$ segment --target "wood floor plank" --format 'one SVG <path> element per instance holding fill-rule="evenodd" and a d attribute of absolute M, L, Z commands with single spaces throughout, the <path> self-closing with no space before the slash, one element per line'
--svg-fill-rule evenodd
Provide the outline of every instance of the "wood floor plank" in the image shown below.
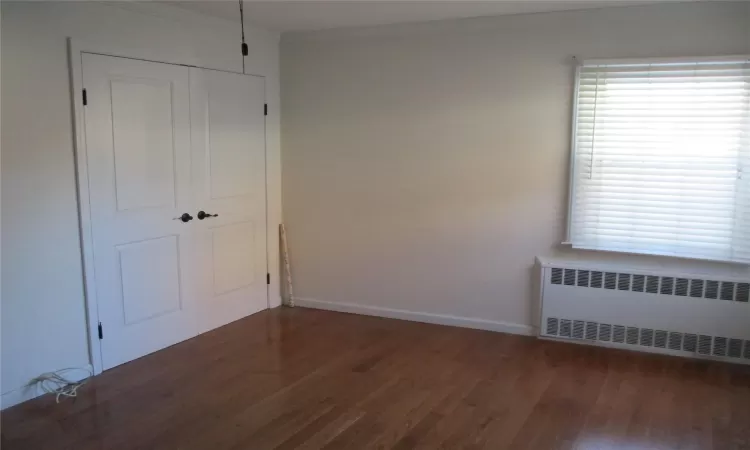
<path fill-rule="evenodd" d="M 56 404 L 49 395 L 1 412 L 0 446 L 5 450 L 230 449 L 271 450 L 370 449 L 561 449 L 670 449 L 733 450 L 750 449 L 750 367 L 590 347 L 497 333 L 297 308 L 280 308 L 255 315 L 103 373 L 82 388 L 79 398 Z"/>

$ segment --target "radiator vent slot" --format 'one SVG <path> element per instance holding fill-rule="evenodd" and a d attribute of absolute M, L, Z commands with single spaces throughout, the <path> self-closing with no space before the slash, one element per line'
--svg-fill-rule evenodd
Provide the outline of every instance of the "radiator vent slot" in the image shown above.
<path fill-rule="evenodd" d="M 590 340 L 596 340 L 597 338 L 597 326 L 598 324 L 594 322 L 587 322 L 586 325 L 585 339 Z"/>
<path fill-rule="evenodd" d="M 600 324 L 598 334 L 598 340 L 600 341 L 604 341 L 606 342 L 611 341 L 612 337 L 612 326 L 609 324 Z"/>
<path fill-rule="evenodd" d="M 743 302 L 748 302 L 750 299 L 750 283 L 739 283 L 737 287 L 736 297 L 736 301 Z"/>
<path fill-rule="evenodd" d="M 697 349 L 697 335 L 693 334 L 685 334 L 684 337 L 682 350 L 691 353 L 695 353 Z"/>
<path fill-rule="evenodd" d="M 704 280 L 692 279 L 690 287 L 690 296 L 694 298 L 703 298 L 704 292 Z"/>
<path fill-rule="evenodd" d="M 685 297 L 742 302 L 746 303 L 750 302 L 750 283 L 696 279 L 679 278 L 667 276 L 648 275 L 573 269 L 556 267 L 550 269 L 549 284 L 583 288 L 603 289 Z"/>
<path fill-rule="evenodd" d="M 563 270 L 560 268 L 553 268 L 551 271 L 551 284 L 561 285 L 562 283 Z"/>
<path fill-rule="evenodd" d="M 582 340 L 608 342 L 676 351 L 681 351 L 700 355 L 739 359 L 743 358 L 750 360 L 750 340 L 737 339 L 721 336 L 712 336 L 636 327 L 623 325 L 615 325 L 595 322 L 560 318 L 547 318 L 544 335 Z"/>
<path fill-rule="evenodd" d="M 604 287 L 605 289 L 614 290 L 616 287 L 617 273 L 606 272 L 605 276 Z"/>
<path fill-rule="evenodd" d="M 734 293 L 735 283 L 729 282 L 722 282 L 721 293 L 720 299 L 725 300 L 732 301 L 734 298 Z"/>
<path fill-rule="evenodd" d="M 637 292 L 643 292 L 645 287 L 645 275 L 633 275 L 632 291 Z"/>
<path fill-rule="evenodd" d="M 683 337 L 682 333 L 678 332 L 669 332 L 669 349 L 672 350 L 678 351 L 682 350 L 682 343 Z"/>
<path fill-rule="evenodd" d="M 654 347 L 661 348 L 666 348 L 668 332 L 661 330 L 657 330 L 655 334 L 654 343 Z"/>
<path fill-rule="evenodd" d="M 728 356 L 734 358 L 740 358 L 742 355 L 742 349 L 743 341 L 740 339 L 730 339 L 729 344 L 728 352 Z"/>
<path fill-rule="evenodd" d="M 706 335 L 699 335 L 698 342 L 698 353 L 703 355 L 707 355 L 711 354 L 711 337 Z"/>
<path fill-rule="evenodd" d="M 654 331 L 651 329 L 642 329 L 641 332 L 640 341 L 640 345 L 642 346 L 646 346 L 650 347 L 653 346 Z"/>
<path fill-rule="evenodd" d="M 602 286 L 602 282 L 603 276 L 602 272 L 597 271 L 593 271 L 591 274 L 591 278 L 590 287 L 593 288 L 601 288 Z"/>
<path fill-rule="evenodd" d="M 564 285 L 569 286 L 574 286 L 575 284 L 576 270 L 574 269 L 564 269 Z"/>
<path fill-rule="evenodd" d="M 628 327 L 627 329 L 626 342 L 627 344 L 632 345 L 638 345 L 639 329 L 636 327 Z"/>
<path fill-rule="evenodd" d="M 572 337 L 576 339 L 583 339 L 584 337 L 584 322 L 582 321 L 575 321 L 574 320 Z"/>
<path fill-rule="evenodd" d="M 625 337 L 625 327 L 620 325 L 615 325 L 614 327 L 613 342 L 618 343 L 624 343 Z"/>
<path fill-rule="evenodd" d="M 684 297 L 688 295 L 688 290 L 689 280 L 687 279 L 682 278 L 678 278 L 676 282 L 674 295 Z"/>
<path fill-rule="evenodd" d="M 577 285 L 580 287 L 588 287 L 589 284 L 590 272 L 586 270 L 579 270 L 578 273 L 578 280 Z"/>
<path fill-rule="evenodd" d="M 625 291 L 629 291 L 630 289 L 630 279 L 631 275 L 629 274 L 619 274 L 618 279 L 618 290 Z"/>
<path fill-rule="evenodd" d="M 723 357 L 727 355 L 727 351 L 728 339 L 725 337 L 715 337 L 713 341 L 713 345 L 712 354 L 714 356 L 718 356 Z"/>
<path fill-rule="evenodd" d="M 571 322 L 570 320 L 563 319 L 560 323 L 560 336 L 563 337 L 571 337 Z"/>
<path fill-rule="evenodd" d="M 705 298 L 710 299 L 717 299 L 718 297 L 719 286 L 719 282 L 717 281 L 707 281 L 706 283 Z"/>
<path fill-rule="evenodd" d="M 558 319 L 554 318 L 548 318 L 547 323 L 546 333 L 549 334 L 554 335 L 558 335 L 559 331 L 559 323 Z"/>
<path fill-rule="evenodd" d="M 660 293 L 664 295 L 671 295 L 673 294 L 673 290 L 674 278 L 670 277 L 662 277 Z"/>

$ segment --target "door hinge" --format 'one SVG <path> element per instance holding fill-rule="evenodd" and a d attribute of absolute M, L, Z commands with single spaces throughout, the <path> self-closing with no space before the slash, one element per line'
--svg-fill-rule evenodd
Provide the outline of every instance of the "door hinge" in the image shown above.
<path fill-rule="evenodd" d="M 270 285 L 270 273 L 267 273 L 267 285 Z"/>
<path fill-rule="evenodd" d="M 103 339 L 103 327 L 101 323 L 102 322 L 99 322 L 98 327 L 98 336 L 100 340 Z"/>
<path fill-rule="evenodd" d="M 265 104 L 264 105 L 264 116 L 267 116 L 268 114 L 268 107 L 267 103 Z"/>
<path fill-rule="evenodd" d="M 88 90 L 84 89 L 82 91 L 82 97 L 84 107 L 86 104 L 87 106 L 87 91 Z"/>

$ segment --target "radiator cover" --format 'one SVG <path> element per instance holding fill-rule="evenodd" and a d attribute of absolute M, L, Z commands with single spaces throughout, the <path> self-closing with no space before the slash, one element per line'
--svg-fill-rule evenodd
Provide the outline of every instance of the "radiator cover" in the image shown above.
<path fill-rule="evenodd" d="M 576 262 L 541 260 L 541 310 L 540 335 L 544 337 L 628 348 L 635 350 L 723 360 L 730 362 L 750 364 L 750 279 L 733 279 L 618 268 L 614 270 Z"/>

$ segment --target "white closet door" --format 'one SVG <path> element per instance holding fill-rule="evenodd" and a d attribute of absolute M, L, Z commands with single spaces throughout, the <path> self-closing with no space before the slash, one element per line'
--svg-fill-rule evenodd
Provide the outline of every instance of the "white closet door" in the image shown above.
<path fill-rule="evenodd" d="M 190 233 L 191 223 L 173 219 L 185 213 L 196 216 L 192 209 L 189 83 L 189 70 L 185 67 L 83 53 L 83 84 L 89 104 L 85 107 L 85 132 L 90 205 L 94 252 L 94 270 L 87 269 L 87 276 L 95 279 L 99 319 L 103 326 L 102 354 L 103 366 L 107 369 L 194 336 L 196 327 L 191 264 L 193 243 Z"/>
<path fill-rule="evenodd" d="M 201 211 L 215 216 L 195 220 L 197 263 L 201 266 L 197 273 L 198 317 L 200 332 L 210 330 L 267 308 L 266 216 L 265 141 L 265 91 L 263 78 L 204 69 L 190 68 L 191 122 L 193 153 L 192 173 L 196 214 Z"/>

